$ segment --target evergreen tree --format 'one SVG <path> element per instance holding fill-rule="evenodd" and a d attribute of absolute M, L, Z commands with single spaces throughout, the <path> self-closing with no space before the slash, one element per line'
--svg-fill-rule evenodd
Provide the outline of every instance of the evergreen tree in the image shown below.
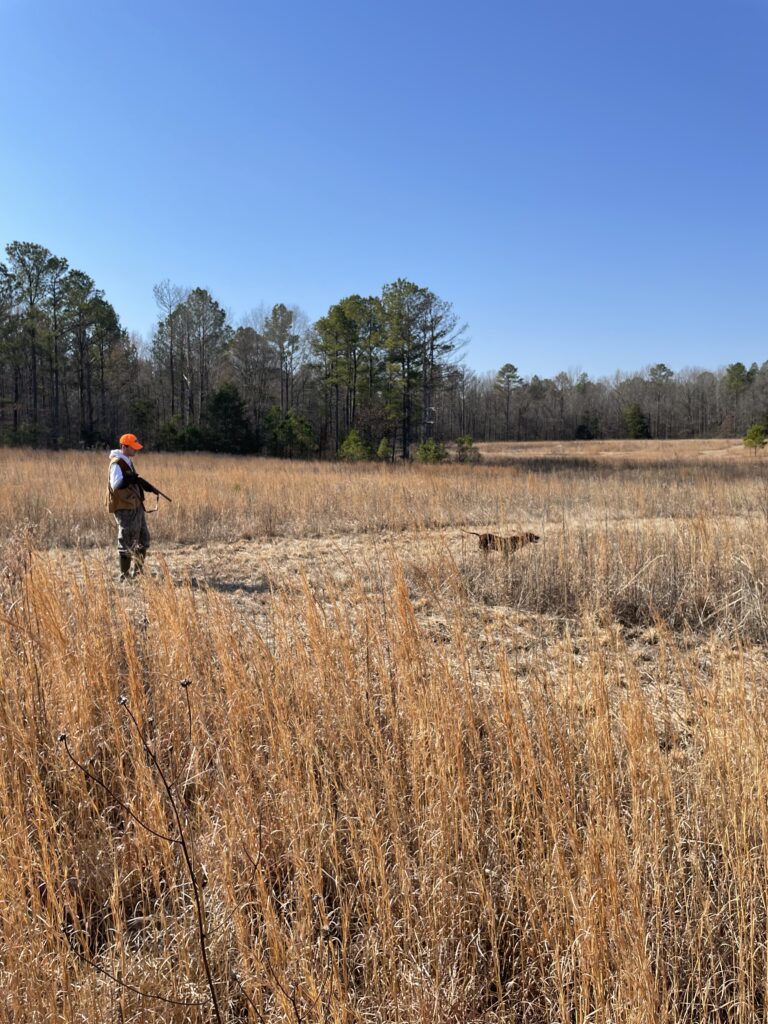
<path fill-rule="evenodd" d="M 314 454 L 318 448 L 310 423 L 291 409 L 285 412 L 273 406 L 268 412 L 266 418 L 266 427 L 269 453 L 277 457 L 296 458 L 304 458 Z"/>
<path fill-rule="evenodd" d="M 287 412 L 293 402 L 293 387 L 301 341 L 300 333 L 296 329 L 296 310 L 291 309 L 280 303 L 274 306 L 264 325 L 264 338 L 273 351 L 278 368 L 280 389 L 280 408 L 283 413 Z"/>
<path fill-rule="evenodd" d="M 364 461 L 370 458 L 370 450 L 364 442 L 355 428 L 352 428 L 341 444 L 339 450 L 340 457 L 345 461 L 353 462 L 358 461 Z"/>
<path fill-rule="evenodd" d="M 764 425 L 759 423 L 755 423 L 750 426 L 743 439 L 744 446 L 753 450 L 753 454 L 757 454 L 758 450 L 765 446 L 766 442 L 766 430 Z"/>
<path fill-rule="evenodd" d="M 202 437 L 206 449 L 216 452 L 239 454 L 253 453 L 258 450 L 257 438 L 248 420 L 245 403 L 234 385 L 224 384 L 209 397 L 204 411 Z"/>
<path fill-rule="evenodd" d="M 504 440 L 510 440 L 510 418 L 512 398 L 514 392 L 521 387 L 522 382 L 517 367 L 510 363 L 506 363 L 497 372 L 495 380 L 495 386 L 502 398 L 503 402 L 505 419 Z"/>
<path fill-rule="evenodd" d="M 380 461 L 392 461 L 394 448 L 389 438 L 383 437 L 379 443 L 376 452 L 376 458 Z"/>
<path fill-rule="evenodd" d="M 418 446 L 416 454 L 416 460 L 421 463 L 428 464 L 435 464 L 445 462 L 448 456 L 446 446 L 442 443 L 437 441 L 433 438 L 429 438 Z"/>
<path fill-rule="evenodd" d="M 631 439 L 646 439 L 650 438 L 650 430 L 648 418 L 643 412 L 638 403 L 631 403 L 623 409 L 623 416 L 626 432 L 626 436 Z"/>
<path fill-rule="evenodd" d="M 461 463 L 475 463 L 479 462 L 481 458 L 481 454 L 474 445 L 471 435 L 464 435 L 456 438 L 457 461 Z"/>

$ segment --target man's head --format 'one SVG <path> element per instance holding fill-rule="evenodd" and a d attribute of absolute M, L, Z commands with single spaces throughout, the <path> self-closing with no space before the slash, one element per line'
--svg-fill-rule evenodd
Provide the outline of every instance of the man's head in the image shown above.
<path fill-rule="evenodd" d="M 129 456 L 135 455 L 135 453 L 143 448 L 134 434 L 130 433 L 126 433 L 121 436 L 119 440 L 122 453 Z"/>

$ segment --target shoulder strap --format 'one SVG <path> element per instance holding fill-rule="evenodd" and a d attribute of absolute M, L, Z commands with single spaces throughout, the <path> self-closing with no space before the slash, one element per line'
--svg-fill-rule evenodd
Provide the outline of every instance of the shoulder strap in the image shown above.
<path fill-rule="evenodd" d="M 125 460 L 120 456 L 115 456 L 110 458 L 110 466 L 117 464 L 120 466 L 124 478 L 126 474 L 131 475 L 135 472 L 130 468 Z"/>

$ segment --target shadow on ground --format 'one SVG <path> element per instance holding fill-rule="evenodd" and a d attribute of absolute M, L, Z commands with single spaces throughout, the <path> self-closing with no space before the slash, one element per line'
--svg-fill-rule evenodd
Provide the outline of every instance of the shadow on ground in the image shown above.
<path fill-rule="evenodd" d="M 252 594 L 269 592 L 270 587 L 266 579 L 251 583 L 210 578 L 190 577 L 188 581 L 193 589 L 207 589 L 229 594 L 236 593 Z M 176 580 L 177 585 L 187 581 Z"/>

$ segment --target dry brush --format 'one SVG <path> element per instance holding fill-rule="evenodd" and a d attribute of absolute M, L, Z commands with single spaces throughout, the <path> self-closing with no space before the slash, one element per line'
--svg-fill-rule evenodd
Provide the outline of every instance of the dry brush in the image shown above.
<path fill-rule="evenodd" d="M 301 581 L 271 593 L 267 631 L 224 596 L 159 574 L 125 591 L 83 553 L 56 564 L 40 541 L 85 520 L 74 496 L 99 489 L 91 455 L 77 455 L 58 516 L 35 534 L 22 525 L 35 515 L 29 464 L 18 478 L 0 555 L 0 808 L 4 825 L 0 866 L 0 1016 L 9 1021 L 284 1021 L 640 1022 L 759 1021 L 766 1019 L 768 707 L 763 649 L 765 545 L 759 534 L 761 480 L 713 467 L 653 483 L 647 466 L 600 473 L 565 467 L 355 471 L 222 460 L 218 492 L 246 488 L 254 517 L 282 495 L 285 528 L 405 530 L 438 516 L 444 531 L 418 553 L 390 558 L 379 582 L 361 573 L 342 588 Z M 191 530 L 247 530 L 245 503 L 218 526 L 192 495 L 221 501 L 213 482 L 170 459 L 159 466 L 188 497 Z M 464 547 L 450 526 L 540 526 L 545 540 L 509 559 Z M 500 610 L 522 622 L 521 633 L 477 625 Z"/>

